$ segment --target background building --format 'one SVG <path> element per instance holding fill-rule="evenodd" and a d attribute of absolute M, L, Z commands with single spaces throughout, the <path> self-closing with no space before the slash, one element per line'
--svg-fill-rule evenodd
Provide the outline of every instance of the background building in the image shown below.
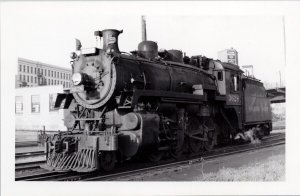
<path fill-rule="evenodd" d="M 32 131 L 43 130 L 44 126 L 46 131 L 62 131 L 66 130 L 63 119 L 64 117 L 64 109 L 54 109 L 55 100 L 56 100 L 57 93 L 63 93 L 63 85 L 56 85 L 54 86 L 47 86 L 29 87 L 19 88 L 15 89 L 15 127 L 16 131 Z"/>
<path fill-rule="evenodd" d="M 16 80 L 15 85 L 16 88 L 25 87 L 30 87 L 48 85 L 61 85 L 65 88 L 70 88 L 71 69 L 68 69 L 48 64 L 30 60 L 22 58 L 18 58 L 18 73 L 16 76 Z"/>
<path fill-rule="evenodd" d="M 226 62 L 231 63 L 236 65 L 240 65 L 238 63 L 238 53 L 235 49 L 231 48 L 232 49 L 226 49 L 218 52 L 218 59 L 223 62 Z"/>

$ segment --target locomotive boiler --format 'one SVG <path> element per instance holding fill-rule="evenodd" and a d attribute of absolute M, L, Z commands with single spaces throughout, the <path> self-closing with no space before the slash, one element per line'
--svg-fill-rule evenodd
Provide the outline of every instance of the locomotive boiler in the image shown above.
<path fill-rule="evenodd" d="M 72 86 L 70 90 L 57 96 L 55 107 L 61 107 L 65 109 L 65 125 L 69 130 L 55 135 L 46 142 L 46 164 L 41 166 L 47 170 L 89 172 L 101 169 L 107 171 L 113 169 L 116 162 L 121 162 L 134 157 L 146 158 L 151 161 L 158 161 L 164 156 L 171 156 L 177 159 L 184 153 L 200 153 L 203 149 L 210 150 L 216 145 L 221 145 L 229 142 L 238 134 L 242 135 L 247 130 L 254 130 L 259 135 L 267 133 L 271 130 L 270 105 L 264 94 L 264 88 L 259 81 L 245 77 L 237 66 L 210 59 L 200 55 L 190 57 L 184 56 L 180 50 L 159 50 L 156 42 L 144 40 L 140 43 L 137 50 L 130 53 L 120 52 L 118 44 L 118 37 L 123 32 L 113 29 L 108 29 L 101 31 L 96 31 L 94 35 L 103 39 L 103 48 L 80 49 L 82 44 L 78 44 L 78 51 L 71 53 L 72 75 Z M 253 118 L 256 114 L 261 114 L 263 121 Z M 262 91 L 258 96 L 254 95 L 256 87 Z M 246 99 L 250 95 L 253 99 Z"/>

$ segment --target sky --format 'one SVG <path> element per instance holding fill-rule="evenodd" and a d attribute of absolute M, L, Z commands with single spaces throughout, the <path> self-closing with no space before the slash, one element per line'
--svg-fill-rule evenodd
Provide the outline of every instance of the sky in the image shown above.
<path fill-rule="evenodd" d="M 228 49 L 232 47 L 238 51 L 239 65 L 253 65 L 255 77 L 265 82 L 279 85 L 279 71 L 281 74 L 281 80 L 283 84 L 285 79 L 283 17 L 279 15 L 196 15 L 191 14 L 177 15 L 169 14 L 165 15 L 157 14 L 146 14 L 148 40 L 152 40 L 158 43 L 159 48 L 172 49 L 178 49 L 184 51 L 188 56 L 195 55 L 204 55 L 210 58 L 218 59 L 217 52 L 221 50 Z M 70 67 L 70 62 L 69 53 L 75 50 L 75 38 L 80 39 L 84 48 L 93 47 L 96 45 L 96 39 L 92 33 L 96 30 L 102 30 L 108 28 L 123 29 L 124 31 L 119 38 L 119 50 L 128 52 L 137 49 L 137 45 L 141 40 L 141 15 L 137 14 L 113 14 L 102 13 L 102 6 L 100 2 L 94 2 L 93 5 L 89 4 L 78 4 L 66 6 L 59 6 L 55 5 L 47 6 L 42 2 L 34 4 L 28 4 L 6 5 L 6 12 L 2 17 L 3 20 L 2 25 L 7 33 L 17 44 L 16 57 L 20 57 L 64 67 Z"/>

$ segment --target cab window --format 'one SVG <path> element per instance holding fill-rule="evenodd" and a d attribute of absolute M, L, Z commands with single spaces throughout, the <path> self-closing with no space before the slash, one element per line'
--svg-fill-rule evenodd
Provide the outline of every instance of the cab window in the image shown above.
<path fill-rule="evenodd" d="M 217 76 L 217 77 L 219 81 L 223 81 L 223 75 L 222 71 L 218 71 Z"/>
<path fill-rule="evenodd" d="M 233 75 L 232 76 L 232 91 L 235 92 L 239 91 L 239 76 L 235 74 Z"/>

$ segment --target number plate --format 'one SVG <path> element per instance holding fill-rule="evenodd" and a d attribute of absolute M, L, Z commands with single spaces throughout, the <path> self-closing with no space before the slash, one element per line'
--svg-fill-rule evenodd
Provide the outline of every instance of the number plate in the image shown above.
<path fill-rule="evenodd" d="M 78 86 L 73 86 L 71 89 L 71 93 L 80 93 L 84 92 L 84 86 L 82 85 Z"/>

